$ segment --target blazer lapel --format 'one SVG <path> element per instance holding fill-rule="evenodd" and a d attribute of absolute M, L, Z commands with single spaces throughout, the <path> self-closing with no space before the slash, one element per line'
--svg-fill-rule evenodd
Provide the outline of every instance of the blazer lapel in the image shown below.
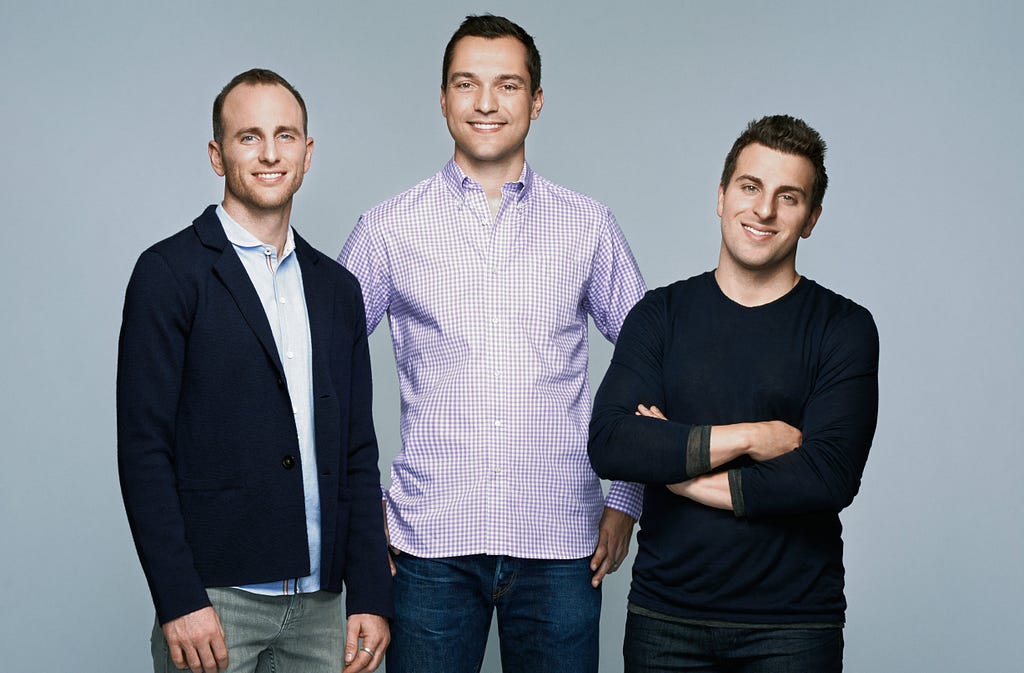
<path fill-rule="evenodd" d="M 221 255 L 213 265 L 213 270 L 232 296 L 239 310 L 261 344 L 265 352 L 277 369 L 279 375 L 283 376 L 284 371 L 267 317 L 253 284 L 233 247 L 229 243 L 219 220 L 216 215 L 216 206 L 210 206 L 194 223 L 197 233 L 204 245 L 221 251 Z"/>
<path fill-rule="evenodd" d="M 327 356 L 331 351 L 334 285 L 330 279 L 330 268 L 325 268 L 320 257 L 313 248 L 296 233 L 295 238 L 296 251 L 302 274 L 307 313 L 309 324 L 313 363 L 313 393 L 318 397 L 325 391 L 331 390 L 328 378 L 329 368 L 326 363 L 320 363 L 318 358 Z"/>

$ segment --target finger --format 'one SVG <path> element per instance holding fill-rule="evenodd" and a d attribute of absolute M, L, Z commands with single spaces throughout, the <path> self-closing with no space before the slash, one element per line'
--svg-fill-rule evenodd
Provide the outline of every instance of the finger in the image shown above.
<path fill-rule="evenodd" d="M 198 651 L 193 646 L 188 646 L 185 650 L 185 658 L 188 669 L 192 671 L 192 673 L 203 673 L 202 664 Z"/>
<path fill-rule="evenodd" d="M 358 650 L 359 634 L 359 626 L 350 619 L 347 625 L 346 640 L 344 654 L 345 665 L 347 666 L 353 663 L 356 659 Z"/>
<path fill-rule="evenodd" d="M 168 643 L 169 648 L 169 652 L 172 662 L 177 669 L 182 670 L 189 668 L 189 665 L 186 661 L 182 646 L 175 641 L 173 644 Z"/>
<path fill-rule="evenodd" d="M 595 588 L 599 587 L 606 575 L 612 572 L 613 564 L 610 558 L 606 558 L 597 569 L 592 578 L 592 586 Z"/>
<path fill-rule="evenodd" d="M 216 662 L 218 671 L 223 671 L 227 670 L 229 663 L 229 654 L 223 634 L 221 634 L 212 641 L 211 646 L 212 652 Z"/>
<path fill-rule="evenodd" d="M 666 416 L 663 413 L 657 406 L 653 405 L 650 407 L 650 411 L 653 417 L 658 418 L 662 420 L 667 420 Z"/>
<path fill-rule="evenodd" d="M 397 573 L 397 568 L 394 562 L 394 559 L 392 554 L 389 550 L 388 554 L 388 558 L 390 567 L 390 571 L 393 578 Z"/>
<path fill-rule="evenodd" d="M 605 536 L 602 532 L 599 537 L 599 542 L 592 556 L 590 564 L 590 570 L 594 571 L 598 570 L 599 566 L 604 562 L 608 554 L 607 541 Z"/>
<path fill-rule="evenodd" d="M 218 673 L 218 664 L 211 647 L 211 643 L 205 643 L 197 648 L 197 654 L 200 660 L 201 670 L 205 673 Z"/>

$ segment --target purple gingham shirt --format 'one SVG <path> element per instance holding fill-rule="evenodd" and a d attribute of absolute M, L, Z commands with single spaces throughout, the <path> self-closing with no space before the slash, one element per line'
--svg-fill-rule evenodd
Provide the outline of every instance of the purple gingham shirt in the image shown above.
<path fill-rule="evenodd" d="M 392 485 L 386 495 L 391 545 L 421 557 L 491 554 L 542 559 L 567 559 L 587 557 L 595 550 L 604 495 L 585 451 L 590 409 L 587 314 L 610 341 L 616 340 L 623 318 L 646 290 L 637 265 L 608 207 L 550 182 L 525 165 L 519 180 L 503 185 L 500 208 L 493 222 L 482 186 L 464 175 L 453 159 L 438 174 L 362 215 L 338 259 L 359 279 L 364 297 L 368 332 L 388 313 L 400 384 L 402 450 L 391 466 Z M 615 482 L 608 493 L 607 505 L 639 518 L 643 492 L 642 485 Z"/>

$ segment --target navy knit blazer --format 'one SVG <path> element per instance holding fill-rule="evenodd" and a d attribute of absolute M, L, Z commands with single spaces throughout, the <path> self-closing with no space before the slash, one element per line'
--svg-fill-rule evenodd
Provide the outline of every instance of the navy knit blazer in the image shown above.
<path fill-rule="evenodd" d="M 132 533 L 161 624 L 210 604 L 204 587 L 233 586 L 305 576 L 310 572 L 299 449 L 291 402 L 271 328 L 255 289 L 211 205 L 191 226 L 146 250 L 139 258 L 126 293 L 120 337 L 117 379 L 118 460 L 122 493 Z M 350 273 L 295 235 L 295 250 L 302 274 L 312 345 L 313 405 L 322 530 L 321 588 L 337 593 L 346 587 L 348 613 L 393 614 L 392 588 L 383 529 L 377 446 L 371 415 L 371 378 L 363 306 L 358 283 Z"/>

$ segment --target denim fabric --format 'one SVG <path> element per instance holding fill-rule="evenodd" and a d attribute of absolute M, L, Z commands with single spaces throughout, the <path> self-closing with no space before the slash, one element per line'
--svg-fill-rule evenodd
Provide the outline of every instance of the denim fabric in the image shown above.
<path fill-rule="evenodd" d="M 492 615 L 497 613 L 503 673 L 596 673 L 598 665 L 599 627 L 601 592 L 590 585 L 589 558 L 574 560 L 532 560 L 501 556 L 477 555 L 435 559 L 426 559 L 403 554 L 394 557 L 398 571 L 395 580 L 396 617 L 391 626 L 392 642 L 386 656 L 387 673 L 477 673 L 481 667 Z"/>
<path fill-rule="evenodd" d="M 688 624 L 668 621 L 628 612 L 623 647 L 625 673 L 699 672 L 704 673 L 838 673 L 842 672 L 843 640 L 842 628 L 777 628 L 717 626 Z"/>
<path fill-rule="evenodd" d="M 345 639 L 341 595 L 323 591 L 285 596 L 264 596 L 237 589 L 211 588 L 207 592 L 225 631 L 229 660 L 228 673 L 339 673 L 343 667 L 343 650 Z M 180 673 L 172 661 L 161 627 L 157 621 L 152 634 L 151 645 L 155 673 Z"/>

